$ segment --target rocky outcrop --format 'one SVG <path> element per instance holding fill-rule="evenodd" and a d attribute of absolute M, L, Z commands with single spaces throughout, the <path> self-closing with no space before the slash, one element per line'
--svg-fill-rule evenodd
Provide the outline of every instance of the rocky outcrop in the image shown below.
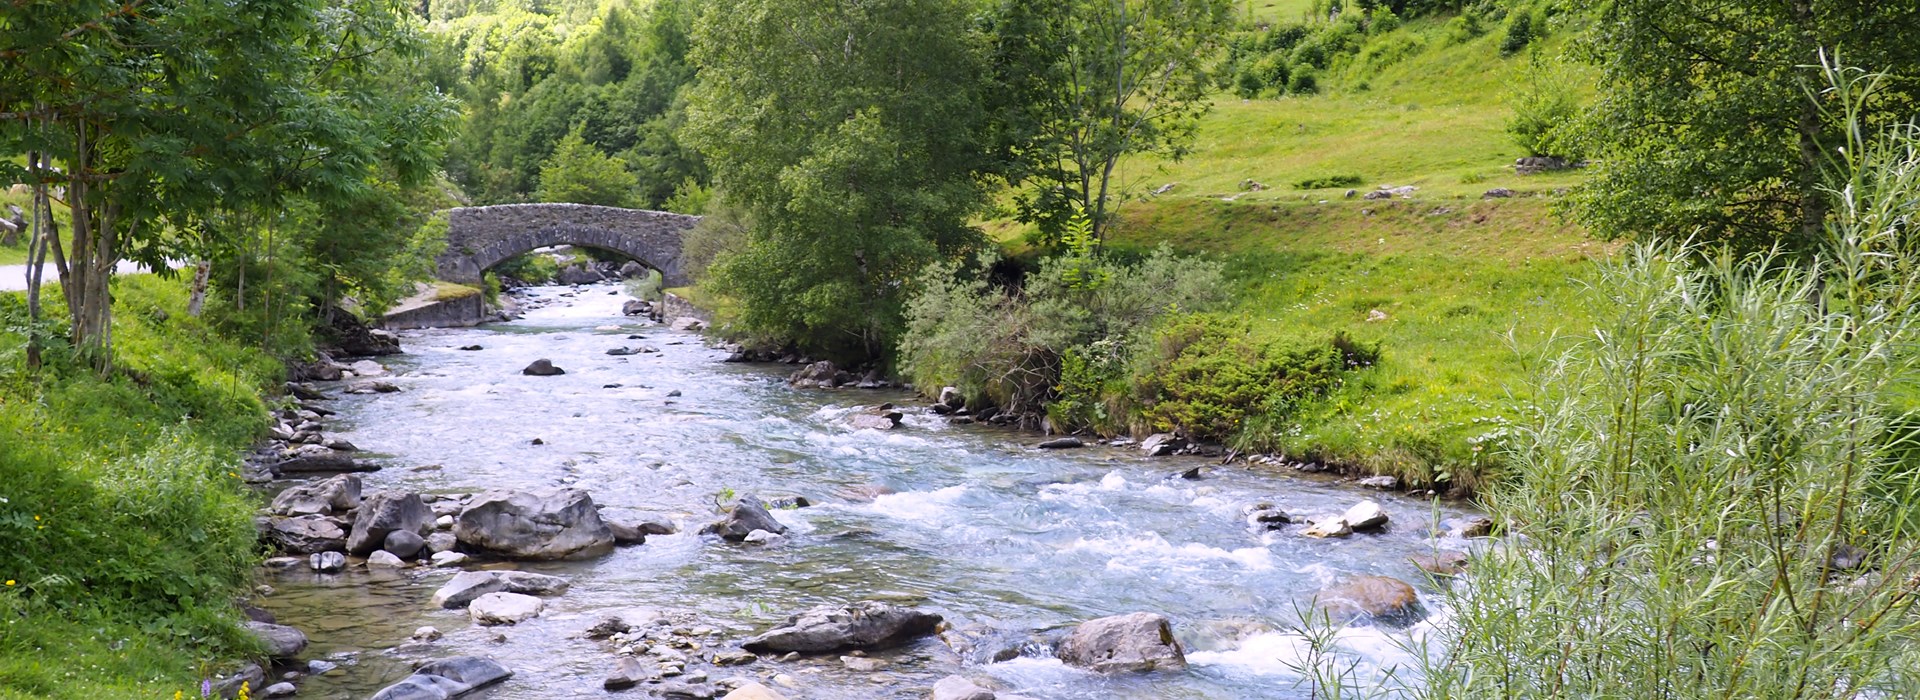
<path fill-rule="evenodd" d="M 1140 672 L 1182 670 L 1187 666 L 1183 649 L 1173 635 L 1168 619 L 1158 614 L 1141 612 L 1092 620 L 1081 624 L 1058 646 L 1056 654 L 1064 663 L 1102 673 Z"/>
<path fill-rule="evenodd" d="M 1404 626 L 1418 621 L 1425 613 L 1411 584 L 1390 577 L 1369 575 L 1351 578 L 1324 589 L 1315 595 L 1315 605 L 1338 624 L 1359 620 L 1369 620 L 1391 626 Z"/>
<path fill-rule="evenodd" d="M 758 654 L 795 652 L 806 653 L 824 653 L 848 650 L 869 650 L 890 648 L 933 633 L 942 620 L 939 615 L 879 602 L 865 601 L 843 606 L 825 605 L 810 609 L 789 619 L 788 624 L 751 638 L 742 644 L 742 648 Z"/>
<path fill-rule="evenodd" d="M 510 678 L 514 673 L 492 660 L 482 657 L 465 656 L 437 660 L 420 667 L 409 677 L 376 693 L 370 700 L 446 700 L 462 696 L 484 687 Z"/>
<path fill-rule="evenodd" d="M 754 531 L 763 531 L 775 534 L 784 534 L 788 529 L 779 523 L 760 503 L 758 499 L 750 495 L 743 495 L 738 499 L 726 518 L 707 527 L 702 534 L 716 534 L 726 540 L 737 542 L 745 541 Z"/>
<path fill-rule="evenodd" d="M 610 551 L 614 543 L 613 531 L 602 521 L 590 495 L 574 488 L 546 492 L 492 491 L 477 495 L 456 519 L 453 532 L 463 545 L 515 559 L 548 560 L 600 555 Z"/>
<path fill-rule="evenodd" d="M 434 515 L 418 494 L 394 491 L 381 491 L 366 498 L 357 512 L 346 546 L 347 552 L 357 556 L 366 556 L 381 548 L 389 534 L 401 530 L 423 534 L 431 531 Z"/>

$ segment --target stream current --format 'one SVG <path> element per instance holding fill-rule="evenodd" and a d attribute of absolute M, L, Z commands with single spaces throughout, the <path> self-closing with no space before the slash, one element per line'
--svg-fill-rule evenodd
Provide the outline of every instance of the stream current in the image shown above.
<path fill-rule="evenodd" d="M 651 609 L 716 631 L 710 651 L 731 646 L 812 605 L 877 599 L 939 612 L 953 625 L 1028 631 L 1059 629 L 1096 617 L 1146 610 L 1169 616 L 1192 664 L 1188 672 L 1106 677 L 1064 666 L 1036 643 L 1015 660 L 968 663 L 936 637 L 875 655 L 888 665 L 880 671 L 852 671 L 833 655 L 709 670 L 715 680 L 737 675 L 767 683 L 794 700 L 923 699 L 936 679 L 955 673 L 1033 700 L 1305 698 L 1304 643 L 1292 629 L 1320 587 L 1357 573 L 1426 581 L 1407 557 L 1468 543 L 1429 535 L 1434 521 L 1462 513 L 1450 504 L 1369 491 L 1289 470 L 1194 458 L 1147 458 L 1130 448 L 1037 451 L 1038 437 L 1001 428 L 950 424 L 905 391 L 793 390 L 784 381 L 791 367 L 731 364 L 699 337 L 619 315 L 625 295 L 607 286 L 536 288 L 526 296 L 540 306 L 511 324 L 405 333 L 406 355 L 384 359 L 403 393 L 335 399 L 330 431 L 358 445 L 386 468 L 364 476 L 367 488 L 459 494 L 495 489 L 584 488 L 613 520 L 650 512 L 673 518 L 681 531 L 587 561 L 518 564 L 515 568 L 570 577 L 573 585 L 537 618 L 507 628 L 471 626 L 463 610 L 436 610 L 427 599 L 458 570 L 425 568 L 318 575 L 303 566 L 266 575 L 274 591 L 260 604 L 313 640 L 304 656 L 337 661 L 341 668 L 303 680 L 299 697 L 363 700 L 428 658 L 489 655 L 517 673 L 511 680 L 471 697 L 505 700 L 647 696 L 646 686 L 611 695 L 599 686 L 616 662 L 612 644 L 582 634 L 605 615 Z M 1268 501 L 1295 515 L 1337 513 L 1365 497 L 1378 501 L 1394 519 L 1386 532 L 1328 541 L 1303 537 L 1298 524 L 1272 533 L 1248 527 L 1242 508 Z M 774 511 L 789 537 L 774 546 L 734 545 L 698 533 L 726 493 L 812 500 L 812 507 Z M 1431 622 L 1400 630 L 1353 626 L 1339 633 L 1339 649 L 1362 679 L 1409 660 L 1405 642 L 1425 635 Z M 891 401 L 903 407 L 906 422 L 895 431 L 853 430 L 843 419 L 857 407 Z M 542 357 L 567 370 L 561 377 L 522 376 L 520 369 Z M 409 641 L 414 629 L 430 624 L 446 634 L 430 644 Z M 610 348 L 644 345 L 661 351 L 627 357 L 607 356 Z M 1174 476 L 1204 465 L 1201 481 Z"/>

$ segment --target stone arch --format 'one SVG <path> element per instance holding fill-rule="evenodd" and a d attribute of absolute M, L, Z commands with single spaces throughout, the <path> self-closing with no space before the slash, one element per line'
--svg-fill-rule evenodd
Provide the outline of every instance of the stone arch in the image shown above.
<path fill-rule="evenodd" d="M 448 210 L 447 250 L 438 257 L 438 276 L 445 280 L 478 286 L 486 270 L 512 257 L 546 246 L 569 245 L 599 248 L 623 254 L 661 271 L 667 286 L 684 286 L 690 282 L 680 268 L 683 236 L 701 217 L 662 212 L 573 204 L 518 204 L 481 207 L 465 207 Z"/>

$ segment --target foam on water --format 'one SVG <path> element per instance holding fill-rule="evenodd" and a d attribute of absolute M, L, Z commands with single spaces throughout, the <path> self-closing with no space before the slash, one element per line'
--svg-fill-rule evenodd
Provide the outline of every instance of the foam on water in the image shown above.
<path fill-rule="evenodd" d="M 1105 566 L 1110 570 L 1130 571 L 1170 569 L 1188 571 L 1204 568 L 1198 564 L 1209 562 L 1230 562 L 1255 571 L 1274 569 L 1273 554 L 1264 547 L 1251 547 L 1228 550 L 1199 543 L 1173 544 L 1157 533 L 1149 532 L 1127 538 L 1081 538 L 1066 546 L 1066 550 L 1111 555 Z"/>
<path fill-rule="evenodd" d="M 946 520 L 955 510 L 954 505 L 968 492 L 969 486 L 957 485 L 930 491 L 911 491 L 877 496 L 872 503 L 854 507 L 854 509 L 902 520 L 926 523 Z"/>

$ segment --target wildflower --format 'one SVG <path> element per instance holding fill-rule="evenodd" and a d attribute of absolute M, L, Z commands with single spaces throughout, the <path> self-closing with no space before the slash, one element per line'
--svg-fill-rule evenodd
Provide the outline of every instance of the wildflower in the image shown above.
<path fill-rule="evenodd" d="M 5 585 L 10 587 L 16 585 L 16 581 L 13 579 L 8 579 L 5 581 Z"/>
<path fill-rule="evenodd" d="M 201 687 L 201 697 L 204 698 L 210 697 L 212 693 L 212 686 L 211 679 L 203 679 Z"/>

